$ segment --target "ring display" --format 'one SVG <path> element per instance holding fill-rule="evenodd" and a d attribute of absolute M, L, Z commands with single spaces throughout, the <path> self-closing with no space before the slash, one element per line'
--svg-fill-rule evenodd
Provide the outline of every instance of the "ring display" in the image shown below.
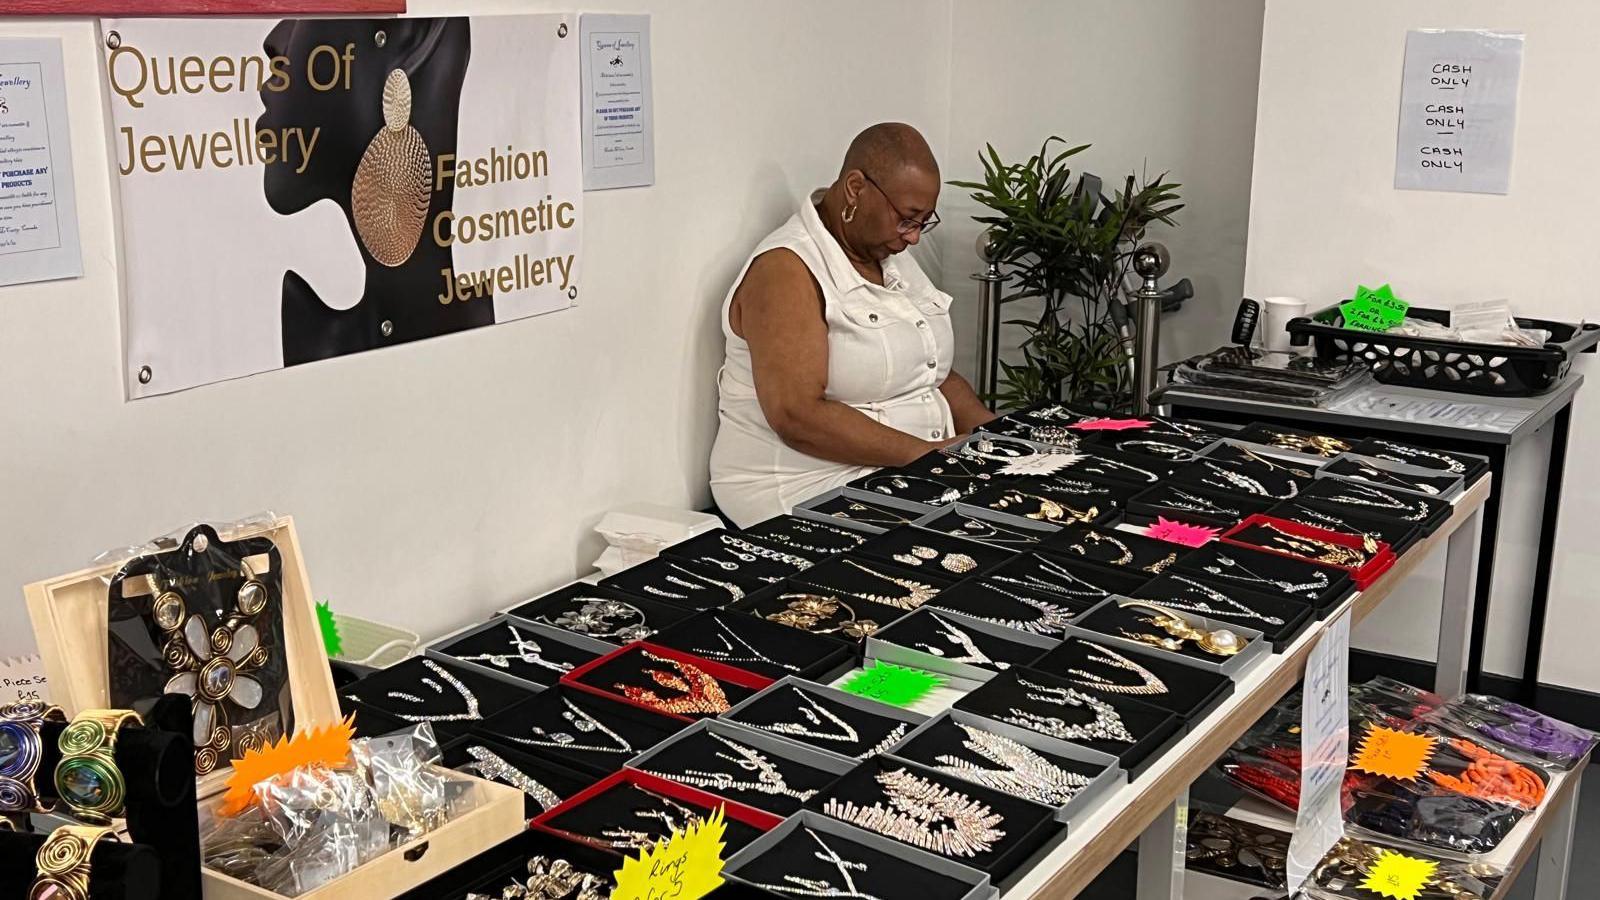
<path fill-rule="evenodd" d="M 55 784 L 58 795 L 75 817 L 87 822 L 103 825 L 122 815 L 126 796 L 126 784 L 114 756 L 118 732 L 126 723 L 142 724 L 141 716 L 131 711 L 95 709 L 81 712 L 62 733 L 58 742 L 63 757 L 55 769 Z"/>
<path fill-rule="evenodd" d="M 41 805 L 35 782 L 43 753 L 41 726 L 44 721 L 66 722 L 61 708 L 34 701 L 0 705 L 0 813 L 12 814 L 33 811 L 47 812 L 52 806 Z"/>
<path fill-rule="evenodd" d="M 102 839 L 113 834 L 109 827 L 61 826 L 51 833 L 40 848 L 36 857 L 36 876 L 28 894 L 28 900 L 88 900 L 91 880 L 90 858 L 96 844 Z"/>

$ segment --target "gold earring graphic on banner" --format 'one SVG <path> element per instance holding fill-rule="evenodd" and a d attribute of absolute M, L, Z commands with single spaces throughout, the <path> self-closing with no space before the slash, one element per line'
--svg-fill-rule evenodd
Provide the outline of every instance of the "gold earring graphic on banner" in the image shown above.
<path fill-rule="evenodd" d="M 412 97 L 410 82 L 403 69 L 390 70 L 382 91 L 382 111 L 384 123 L 367 147 L 357 167 L 351 191 L 353 217 L 360 240 L 372 257 L 385 266 L 396 267 L 411 257 L 422 234 L 431 199 L 431 156 L 422 135 L 410 124 Z"/>
<path fill-rule="evenodd" d="M 850 223 L 854 220 L 857 209 L 857 205 L 853 204 L 845 209 L 842 215 L 842 221 L 845 223 Z"/>

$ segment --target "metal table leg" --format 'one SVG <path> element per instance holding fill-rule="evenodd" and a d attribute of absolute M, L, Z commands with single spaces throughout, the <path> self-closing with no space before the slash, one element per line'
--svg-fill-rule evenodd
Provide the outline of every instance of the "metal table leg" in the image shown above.
<path fill-rule="evenodd" d="M 1528 630 L 1519 699 L 1530 706 L 1535 704 L 1555 546 L 1572 408 L 1570 404 L 1558 411 L 1552 421 L 1553 425 L 1543 500 L 1543 509 L 1528 624 Z"/>
<path fill-rule="evenodd" d="M 1137 900 L 1182 900 L 1184 893 L 1184 880 L 1187 857 L 1188 790 L 1186 789 L 1146 829 L 1138 840 Z"/>
<path fill-rule="evenodd" d="M 1488 456 L 1493 483 L 1492 490 L 1482 509 L 1483 523 L 1480 553 L 1477 562 L 1477 580 L 1473 603 L 1474 607 L 1470 648 L 1467 660 L 1467 689 L 1475 691 L 1481 690 L 1482 669 L 1491 599 L 1501 505 L 1501 498 L 1506 484 L 1507 449 L 1500 445 L 1484 445 L 1470 450 Z"/>
<path fill-rule="evenodd" d="M 1434 690 L 1446 698 L 1458 696 L 1468 688 L 1471 638 L 1476 632 L 1475 624 L 1480 616 L 1478 582 L 1481 571 L 1481 533 L 1485 528 L 1485 510 L 1480 508 L 1447 539 L 1442 609 L 1439 628 Z"/>
<path fill-rule="evenodd" d="M 1554 813 L 1538 848 L 1536 882 L 1533 900 L 1567 900 L 1570 860 L 1574 837 L 1577 807 L 1580 800 L 1582 770 L 1576 770 L 1569 776 L 1574 784 L 1561 809 Z"/>

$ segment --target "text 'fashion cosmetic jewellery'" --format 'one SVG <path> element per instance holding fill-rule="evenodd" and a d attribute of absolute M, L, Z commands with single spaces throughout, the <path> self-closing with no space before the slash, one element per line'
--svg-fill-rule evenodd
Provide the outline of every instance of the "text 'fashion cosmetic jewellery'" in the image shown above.
<path fill-rule="evenodd" d="M 475 772 L 485 778 L 503 783 L 517 788 L 537 802 L 541 808 L 547 811 L 560 804 L 561 798 L 547 787 L 517 768 L 489 749 L 479 745 L 473 745 L 465 748 L 475 761 L 461 766 L 462 771 Z"/>
<path fill-rule="evenodd" d="M 120 729 L 127 724 L 142 725 L 143 719 L 136 713 L 126 710 L 91 709 L 82 711 L 61 734 L 57 742 L 62 756 L 56 767 L 54 779 L 57 794 L 75 817 L 85 822 L 98 825 L 108 824 L 123 814 L 126 795 L 126 781 L 116 762 L 115 753 Z"/>
<path fill-rule="evenodd" d="M 864 573 L 882 581 L 899 587 L 906 591 L 905 596 L 893 597 L 884 594 L 862 593 L 797 579 L 796 582 L 824 591 L 834 591 L 862 600 L 904 610 L 913 610 L 925 604 L 940 592 L 938 587 L 917 581 L 880 573 L 853 559 L 845 558 L 843 562 Z"/>
<path fill-rule="evenodd" d="M 36 779 L 43 754 L 41 727 L 45 721 L 64 723 L 66 719 L 61 708 L 34 701 L 0 705 L 0 814 L 14 814 L 35 811 L 45 812 L 54 807 L 42 804 L 38 795 Z"/>
<path fill-rule="evenodd" d="M 1051 806 L 1061 806 L 1069 801 L 1092 781 L 1089 777 L 1063 769 L 1028 747 L 1012 739 L 961 723 L 954 722 L 967 735 L 962 743 L 963 747 L 999 768 L 992 768 L 949 754 L 936 756 L 936 770 L 1006 793 Z"/>
<path fill-rule="evenodd" d="M 815 634 L 839 633 L 854 639 L 860 639 L 874 634 L 881 626 L 876 620 L 859 618 L 854 609 L 835 597 L 803 593 L 781 594 L 777 599 L 787 603 L 786 608 L 763 616 L 768 620 Z M 835 619 L 841 610 L 846 613 L 845 617 Z M 833 622 L 827 627 L 817 627 L 827 622 Z"/>
<path fill-rule="evenodd" d="M 648 626 L 646 614 L 633 604 L 614 599 L 577 596 L 568 601 L 576 607 L 563 612 L 553 619 L 546 615 L 540 615 L 536 622 L 601 639 L 614 638 L 625 643 L 648 638 L 656 632 Z"/>
<path fill-rule="evenodd" d="M 802 877 L 794 874 L 784 874 L 782 884 L 774 883 L 751 882 L 757 887 L 788 896 L 842 898 L 846 900 L 882 900 L 857 888 L 851 871 L 867 872 L 868 868 L 866 864 L 845 859 L 824 842 L 816 832 L 809 828 L 802 828 L 823 850 L 814 853 L 814 857 L 833 866 L 839 878 L 839 884 L 835 885 L 828 879 Z"/>
<path fill-rule="evenodd" d="M 27 896 L 28 900 L 89 900 L 91 880 L 91 858 L 95 845 L 101 840 L 108 837 L 115 839 L 112 829 L 105 827 L 90 827 L 67 825 L 54 829 L 37 852 L 35 862 L 36 874 Z"/>
<path fill-rule="evenodd" d="M 1111 649 L 1097 644 L 1088 644 L 1086 654 L 1091 662 L 1133 673 L 1140 679 L 1141 684 L 1133 685 L 1113 681 L 1108 677 L 1079 668 L 1068 669 L 1066 673 L 1067 679 L 1085 687 L 1107 693 L 1137 695 L 1154 695 L 1165 694 L 1169 691 L 1163 680 L 1148 669 Z"/>
<path fill-rule="evenodd" d="M 863 828 L 945 856 L 970 857 L 990 851 L 1007 834 L 1001 827 L 1006 820 L 986 804 L 903 769 L 891 769 L 875 774 L 888 802 L 878 801 L 866 807 L 831 796 L 824 805 L 824 813 Z"/>
<path fill-rule="evenodd" d="M 568 697 L 561 697 L 566 708 L 561 715 L 583 738 L 576 737 L 565 731 L 551 732 L 540 726 L 531 727 L 530 732 L 535 737 L 504 736 L 509 740 L 520 744 L 575 751 L 601 753 L 630 757 L 638 752 L 625 738 L 596 718 L 576 705 Z M 608 739 L 604 744 L 599 739 Z"/>
<path fill-rule="evenodd" d="M 1193 642 L 1202 651 L 1212 655 L 1226 657 L 1237 655 L 1244 649 L 1245 641 L 1236 632 L 1223 628 L 1208 630 L 1192 625 L 1176 612 L 1154 603 L 1142 601 L 1120 601 L 1119 607 L 1152 611 L 1154 615 L 1140 620 L 1164 631 L 1168 637 L 1121 630 L 1121 634 L 1130 639 L 1171 651 L 1179 651 L 1185 642 Z"/>
<path fill-rule="evenodd" d="M 414 723 L 456 721 L 474 721 L 481 718 L 479 700 L 468 687 L 446 669 L 431 659 L 423 658 L 422 665 L 430 670 L 439 680 L 425 676 L 421 680 L 421 684 L 431 689 L 433 693 L 441 697 L 446 694 L 441 680 L 455 691 L 465 706 L 460 711 L 434 714 L 422 714 L 399 712 L 392 713 L 405 721 Z M 423 706 L 428 700 L 406 692 L 396 690 L 386 693 L 387 698 Z"/>
<path fill-rule="evenodd" d="M 735 773 L 691 768 L 675 773 L 646 769 L 647 774 L 716 792 L 732 790 L 787 797 L 803 803 L 818 793 L 817 789 L 797 789 L 790 786 L 778 765 L 756 749 L 732 740 L 718 733 L 707 731 L 707 736 L 723 745 L 734 755 L 718 751 L 714 755 L 753 777 L 751 781 Z"/>
<path fill-rule="evenodd" d="M 1031 729 L 1062 740 L 1087 740 L 1135 743 L 1135 738 L 1127 728 L 1117 710 L 1107 702 L 1074 689 L 1041 685 L 1019 676 L 1016 682 L 1025 689 L 1027 699 L 1059 707 L 1086 708 L 1094 715 L 1094 721 L 1087 723 L 1073 723 L 1056 716 L 1047 716 L 1012 707 L 999 720 Z"/>
<path fill-rule="evenodd" d="M 722 643 L 722 648 L 712 649 L 703 649 L 697 648 L 689 650 L 696 655 L 726 663 L 759 662 L 792 672 L 801 672 L 801 667 L 785 662 L 773 659 L 759 652 L 743 638 L 730 629 L 726 623 L 719 618 L 713 620 L 715 627 L 721 633 L 711 636 Z M 743 648 L 744 656 L 734 649 L 734 643 Z"/>
<path fill-rule="evenodd" d="M 1026 518 L 1054 523 L 1067 521 L 1080 522 L 1092 521 L 1100 514 L 1097 506 L 1091 506 L 1086 510 L 1079 510 L 1049 498 L 1015 489 L 1007 489 L 999 500 L 994 503 L 993 508 L 1004 511 L 1014 506 L 1023 507 L 1036 504 L 1037 510 L 1033 512 L 1022 513 Z"/>
<path fill-rule="evenodd" d="M 671 666 L 675 672 L 658 669 L 645 669 L 644 673 L 659 686 L 679 691 L 679 696 L 663 697 L 653 689 L 620 683 L 613 684 L 627 699 L 661 712 L 680 715 L 713 715 L 727 712 L 731 706 L 722 685 L 712 676 L 691 663 L 660 656 L 647 650 L 640 650 L 645 659 Z"/>
<path fill-rule="evenodd" d="M 432 188 L 431 155 L 422 135 L 411 125 L 412 89 L 405 70 L 394 69 L 387 74 L 382 93 L 383 126 L 378 130 L 359 161 L 351 187 L 351 209 L 358 236 L 370 255 L 383 266 L 397 267 L 410 258 L 422 234 L 431 201 Z"/>
<path fill-rule="evenodd" d="M 860 744 L 862 740 L 858 731 L 846 721 L 819 703 L 804 691 L 791 687 L 792 692 L 804 703 L 797 708 L 807 723 L 793 722 L 760 723 L 741 719 L 741 724 L 778 734 L 807 737 L 817 740 L 845 744 L 853 747 Z M 898 742 L 908 729 L 907 723 L 900 722 L 875 746 L 863 752 L 852 754 L 856 759 L 865 759 L 878 753 Z"/>
<path fill-rule="evenodd" d="M 505 627 L 509 630 L 510 653 L 485 653 L 454 657 L 462 661 L 485 662 L 497 668 L 509 670 L 512 657 L 523 663 L 547 669 L 560 673 L 571 671 L 574 667 L 572 663 L 544 659 L 542 645 L 530 638 L 524 637 L 516 626 L 506 622 Z"/>

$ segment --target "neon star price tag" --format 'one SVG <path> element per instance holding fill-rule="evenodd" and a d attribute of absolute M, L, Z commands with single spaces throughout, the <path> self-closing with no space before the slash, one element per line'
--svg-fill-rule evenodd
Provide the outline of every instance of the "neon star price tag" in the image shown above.
<path fill-rule="evenodd" d="M 1404 322 L 1409 306 L 1408 302 L 1395 296 L 1389 284 L 1385 284 L 1376 289 L 1359 286 L 1353 298 L 1339 307 L 1346 328 L 1377 332 L 1384 332 Z"/>
<path fill-rule="evenodd" d="M 1145 530 L 1148 536 L 1187 547 L 1201 547 L 1219 536 L 1220 530 L 1215 528 L 1194 525 L 1158 516 L 1157 522 Z"/>
<path fill-rule="evenodd" d="M 858 673 L 840 687 L 843 691 L 891 705 L 903 707 L 915 702 L 941 683 L 942 679 L 931 673 L 912 668 L 883 663 L 879 663 Z"/>
<path fill-rule="evenodd" d="M 1390 900 L 1417 900 L 1437 869 L 1437 862 L 1416 858 L 1390 851 L 1382 851 L 1377 861 L 1367 875 L 1362 887 Z"/>
<path fill-rule="evenodd" d="M 725 882 L 720 873 L 725 865 L 722 855 L 726 845 L 723 839 L 726 830 L 725 809 L 720 805 L 710 817 L 690 824 L 686 829 L 673 831 L 668 839 L 642 851 L 638 857 L 626 858 L 622 868 L 613 874 L 617 885 L 609 900 L 696 900 L 707 895 Z"/>
<path fill-rule="evenodd" d="M 1372 726 L 1364 736 L 1358 752 L 1350 764 L 1352 768 L 1372 774 L 1403 781 L 1413 780 L 1421 776 L 1428 764 L 1435 746 L 1435 739 L 1426 735 L 1406 733 L 1379 726 Z"/>

